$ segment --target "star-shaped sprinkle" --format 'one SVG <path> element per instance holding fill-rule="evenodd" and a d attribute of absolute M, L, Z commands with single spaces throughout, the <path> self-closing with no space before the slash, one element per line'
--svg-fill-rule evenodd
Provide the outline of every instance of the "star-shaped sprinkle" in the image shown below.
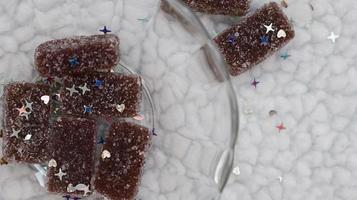
<path fill-rule="evenodd" d="M 109 33 L 110 32 L 112 31 L 106 28 L 108 27 L 104 26 L 102 30 L 101 28 L 99 31 L 104 33 L 105 34 Z"/>
<path fill-rule="evenodd" d="M 272 25 L 274 24 L 270 23 L 270 25 L 266 26 L 268 25 L 264 25 L 264 26 L 267 30 L 266 29 L 266 33 L 269 33 L 270 31 L 274 32 L 274 28 L 273 30 Z"/>
<path fill-rule="evenodd" d="M 27 112 L 26 109 L 26 107 L 24 105 L 20 108 L 16 108 L 19 112 L 19 116 L 21 116 L 25 113 Z"/>
<path fill-rule="evenodd" d="M 286 52 L 282 54 L 281 53 L 280 57 L 285 60 L 289 58 L 291 55 L 290 55 Z"/>
<path fill-rule="evenodd" d="M 0 165 L 7 165 L 9 163 L 3 158 L 1 158 L 0 161 Z"/>
<path fill-rule="evenodd" d="M 96 79 L 95 82 L 95 86 L 99 88 L 102 86 L 103 82 L 103 80 Z"/>
<path fill-rule="evenodd" d="M 107 158 L 110 158 L 111 156 L 110 152 L 107 150 L 103 150 L 101 156 L 103 160 Z"/>
<path fill-rule="evenodd" d="M 257 88 L 257 85 L 261 82 L 259 81 L 258 81 L 254 78 L 253 82 L 250 84 L 255 88 Z"/>
<path fill-rule="evenodd" d="M 237 176 L 240 175 L 240 170 L 239 166 L 235 167 L 233 170 L 233 174 Z"/>
<path fill-rule="evenodd" d="M 104 144 L 104 140 L 103 136 L 100 136 L 99 140 L 98 140 L 97 144 Z"/>
<path fill-rule="evenodd" d="M 233 45 L 235 45 L 237 42 L 237 36 L 234 34 L 230 34 L 227 39 L 227 42 Z"/>
<path fill-rule="evenodd" d="M 73 56 L 68 60 L 70 65 L 72 68 L 80 64 L 79 63 L 79 62 L 77 57 L 75 56 Z"/>
<path fill-rule="evenodd" d="M 33 111 L 32 104 L 33 106 L 33 102 L 28 102 L 25 98 L 25 109 L 31 109 L 29 110 Z"/>
<path fill-rule="evenodd" d="M 264 46 L 267 46 L 269 43 L 269 37 L 266 35 L 262 36 L 260 38 L 260 44 Z"/>
<path fill-rule="evenodd" d="M 54 77 L 51 76 L 47 76 L 46 78 L 46 82 L 50 84 L 52 84 L 54 80 Z"/>
<path fill-rule="evenodd" d="M 75 85 L 71 85 L 73 86 L 70 88 L 66 88 L 66 91 L 67 89 L 70 93 L 70 97 L 71 95 L 72 97 L 73 93 L 80 93 L 75 89 Z"/>
<path fill-rule="evenodd" d="M 279 133 L 283 130 L 287 129 L 286 128 L 282 122 L 280 124 L 275 127 L 278 129 Z"/>
<path fill-rule="evenodd" d="M 56 176 L 62 181 L 63 176 L 67 175 L 67 173 L 64 173 L 60 167 L 58 174 L 57 172 L 55 175 Z"/>
<path fill-rule="evenodd" d="M 88 92 L 91 90 L 87 87 L 87 83 L 86 82 L 83 86 L 79 86 L 79 87 L 82 91 L 83 96 L 85 93 L 85 92 L 89 91 Z"/>
<path fill-rule="evenodd" d="M 26 141 L 30 140 L 32 137 L 32 135 L 31 134 L 27 134 L 24 139 Z"/>
<path fill-rule="evenodd" d="M 64 200 L 70 200 L 71 198 L 71 196 L 70 195 L 61 196 L 66 199 Z"/>
<path fill-rule="evenodd" d="M 334 43 L 337 41 L 335 40 L 339 38 L 339 35 L 335 35 L 334 31 L 333 33 L 332 31 L 330 35 L 327 39 L 328 39 L 332 41 Z"/>
<path fill-rule="evenodd" d="M 26 112 L 24 113 L 23 113 L 19 116 L 22 116 L 26 118 L 27 121 L 29 118 L 29 114 L 30 116 L 31 112 Z"/>
<path fill-rule="evenodd" d="M 84 106 L 84 113 L 92 113 L 92 107 L 90 106 Z"/>
<path fill-rule="evenodd" d="M 20 130 L 16 130 L 13 128 L 12 127 L 12 132 L 10 136 L 10 137 L 14 137 L 19 138 L 18 134 L 22 131 Z"/>

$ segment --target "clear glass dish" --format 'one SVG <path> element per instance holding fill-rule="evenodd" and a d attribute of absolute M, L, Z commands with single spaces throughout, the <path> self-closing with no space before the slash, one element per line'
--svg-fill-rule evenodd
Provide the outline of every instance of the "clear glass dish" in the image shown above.
<path fill-rule="evenodd" d="M 155 0 L 133 0 L 129 1 L 119 0 L 115 3 L 114 12 L 102 17 L 100 11 L 103 7 L 98 6 L 98 20 L 92 19 L 74 18 L 67 24 L 60 27 L 61 19 L 48 16 L 44 13 L 42 17 L 46 18 L 48 27 L 44 28 L 47 32 L 42 33 L 23 48 L 25 59 L 23 63 L 29 66 L 33 61 L 33 51 L 39 43 L 55 38 L 61 38 L 69 36 L 95 34 L 99 26 L 105 25 L 121 38 L 121 65 L 117 67 L 115 71 L 121 70 L 141 75 L 145 83 L 145 90 L 144 109 L 141 114 L 145 117 L 142 123 L 153 129 L 154 134 L 151 148 L 148 154 L 142 180 L 137 199 L 148 200 L 218 200 L 231 173 L 234 155 L 234 149 L 238 135 L 239 123 L 239 115 L 236 95 L 229 76 L 226 65 L 212 40 L 212 33 L 208 25 L 202 25 L 202 21 L 189 9 L 176 0 L 166 0 L 165 9 L 162 9 L 161 1 Z M 47 194 L 44 188 L 35 187 L 30 189 L 34 194 L 17 198 L 19 199 L 63 199 L 60 195 Z M 45 168 L 38 166 L 30 166 L 34 171 L 24 171 L 32 177 L 31 182 L 37 182 L 33 175 L 37 171 L 37 177 L 42 177 L 41 173 L 45 174 Z M 77 4 L 81 12 L 91 12 L 95 6 L 94 2 L 90 9 L 84 1 Z M 23 80 L 31 80 L 37 75 L 34 69 Z M 99 196 L 95 195 L 85 199 L 103 199 Z M 73 3 L 64 3 L 63 7 L 69 7 Z M 18 166 L 8 166 L 16 170 L 22 168 Z M 30 26 L 34 25 L 39 22 L 29 22 Z M 73 13 L 69 10 L 61 15 Z M 112 4 L 104 6 L 106 10 Z"/>

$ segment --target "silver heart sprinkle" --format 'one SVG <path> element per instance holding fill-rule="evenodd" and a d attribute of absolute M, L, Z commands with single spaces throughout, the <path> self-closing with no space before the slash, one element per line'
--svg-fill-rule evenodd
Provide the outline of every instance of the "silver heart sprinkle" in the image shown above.
<path fill-rule="evenodd" d="M 125 105 L 123 104 L 119 104 L 121 105 L 116 105 L 116 109 L 121 113 L 125 110 Z"/>

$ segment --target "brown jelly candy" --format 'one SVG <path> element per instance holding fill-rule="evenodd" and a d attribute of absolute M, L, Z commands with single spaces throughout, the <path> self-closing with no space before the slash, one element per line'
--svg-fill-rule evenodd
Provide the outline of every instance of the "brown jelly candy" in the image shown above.
<path fill-rule="evenodd" d="M 50 159 L 48 163 L 48 191 L 65 194 L 83 195 L 86 196 L 90 193 L 91 187 L 90 181 L 94 170 L 94 165 L 96 138 L 96 124 L 95 120 L 82 118 L 76 118 L 65 117 L 61 118 L 58 118 L 54 123 L 52 130 L 52 136 L 50 144 L 50 153 L 51 151 Z"/>
<path fill-rule="evenodd" d="M 139 183 L 141 178 L 141 173 L 145 158 L 145 153 L 148 149 L 150 138 L 149 130 L 145 127 L 127 122 L 117 122 L 112 125 L 106 137 L 101 154 L 99 165 L 96 172 L 94 184 L 95 190 L 112 200 L 134 199 L 137 192 Z"/>
<path fill-rule="evenodd" d="M 50 106 L 50 89 L 48 85 L 35 83 L 12 83 L 5 86 L 4 91 L 4 123 L 3 150 L 4 158 L 9 161 L 13 160 L 21 162 L 32 163 L 40 163 L 46 161 L 48 158 L 48 142 L 50 137 L 49 134 Z"/>
<path fill-rule="evenodd" d="M 250 0 L 182 0 L 183 2 L 194 10 L 200 12 L 211 14 L 231 15 L 234 16 L 241 16 L 246 14 L 249 8 L 250 4 Z"/>
<path fill-rule="evenodd" d="M 135 75 L 128 75 L 105 72 L 93 72 L 89 73 L 85 73 L 77 74 L 74 76 L 64 78 L 61 94 L 62 108 L 63 112 L 70 115 L 83 116 L 100 116 L 109 118 L 112 117 L 134 117 L 139 111 L 139 106 L 141 99 L 141 92 L 142 86 L 140 77 Z"/>
<path fill-rule="evenodd" d="M 39 45 L 35 51 L 35 63 L 41 76 L 55 76 L 60 77 L 77 72 L 103 70 L 111 70 L 119 61 L 119 39 L 116 35 L 110 34 L 104 35 L 80 36 L 69 38 L 48 41 Z"/>
<path fill-rule="evenodd" d="M 277 51 L 289 42 L 295 35 L 293 28 L 288 19 L 277 3 L 273 2 L 267 4 L 250 16 L 246 18 L 240 23 L 229 28 L 220 34 L 214 39 L 223 55 L 227 63 L 230 67 L 230 73 L 235 76 L 240 74 L 246 71 L 255 65 L 261 62 L 271 54 Z"/>

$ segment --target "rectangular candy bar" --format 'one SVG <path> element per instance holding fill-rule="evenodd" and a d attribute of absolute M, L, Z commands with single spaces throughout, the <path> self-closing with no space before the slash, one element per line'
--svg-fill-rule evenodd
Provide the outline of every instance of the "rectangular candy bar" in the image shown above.
<path fill-rule="evenodd" d="M 272 2 L 272 3 L 267 4 L 262 8 L 249 17 L 248 17 L 240 23 L 226 30 L 214 39 L 223 55 L 230 68 L 230 73 L 235 76 L 240 74 L 246 71 L 255 65 L 263 61 L 263 60 L 274 52 L 277 51 L 290 41 L 295 36 L 294 31 L 288 19 L 284 14 L 277 3 Z"/>
<path fill-rule="evenodd" d="M 75 76 L 67 77 L 64 80 L 61 97 L 63 112 L 70 115 L 83 116 L 101 116 L 110 118 L 111 117 L 134 117 L 139 111 L 139 106 L 141 99 L 141 77 L 134 75 L 127 75 L 104 72 L 94 72 L 90 73 L 76 74 Z"/>
<path fill-rule="evenodd" d="M 134 124 L 126 122 L 113 123 L 106 138 L 104 143 L 100 161 L 96 174 L 94 184 L 96 191 L 113 200 L 130 199 L 134 199 L 137 192 L 139 183 L 141 178 L 141 172 L 145 159 L 145 155 L 144 155 L 148 148 L 150 140 L 149 130 L 147 128 Z"/>
<path fill-rule="evenodd" d="M 3 150 L 4 158 L 8 160 L 15 160 L 20 162 L 33 163 L 40 163 L 47 160 L 47 146 L 49 139 L 50 101 L 50 90 L 49 86 L 45 84 L 29 83 L 12 83 L 5 86 L 4 91 L 4 127 Z"/>
<path fill-rule="evenodd" d="M 62 77 L 66 75 L 71 74 L 74 72 L 78 72 L 102 70 L 110 70 L 119 62 L 119 39 L 116 35 L 109 34 L 105 35 L 80 36 L 69 38 L 54 40 L 43 43 L 38 46 L 35 52 L 35 63 L 41 76 L 53 76 Z"/>
<path fill-rule="evenodd" d="M 86 196 L 90 192 L 91 186 L 90 182 L 94 169 L 95 148 L 96 142 L 96 123 L 94 120 L 81 118 L 58 118 L 54 123 L 52 130 L 52 135 L 50 146 L 51 155 L 50 156 L 50 160 L 48 164 L 48 191 L 52 192 L 82 195 Z"/>
<path fill-rule="evenodd" d="M 194 10 L 200 12 L 217 15 L 219 14 L 224 15 L 241 16 L 246 14 L 250 6 L 250 0 L 182 0 L 183 2 Z"/>

